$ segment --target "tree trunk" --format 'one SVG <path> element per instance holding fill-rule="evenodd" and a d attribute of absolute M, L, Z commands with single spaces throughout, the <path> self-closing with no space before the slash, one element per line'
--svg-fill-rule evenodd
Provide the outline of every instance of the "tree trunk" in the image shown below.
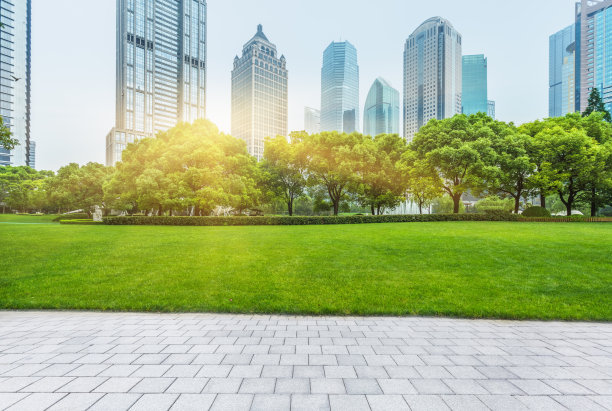
<path fill-rule="evenodd" d="M 596 193 L 596 189 L 593 187 L 591 191 L 591 217 L 595 217 L 597 213 L 597 208 Z"/>
<path fill-rule="evenodd" d="M 339 212 L 339 200 L 332 200 L 333 202 L 333 208 L 334 216 L 337 216 Z"/>
<path fill-rule="evenodd" d="M 290 199 L 287 203 L 289 216 L 293 216 L 293 199 Z"/>
<path fill-rule="evenodd" d="M 173 216 L 173 209 L 170 209 L 169 212 L 169 216 Z"/>
<path fill-rule="evenodd" d="M 377 207 L 377 215 L 381 215 L 381 207 L 379 204 Z"/>
<path fill-rule="evenodd" d="M 200 212 L 201 212 L 199 205 L 196 205 L 194 208 L 194 216 L 200 216 Z"/>
<path fill-rule="evenodd" d="M 374 215 L 375 215 L 375 210 L 373 202 L 370 206 L 371 210 L 371 214 Z"/>
<path fill-rule="evenodd" d="M 458 214 L 460 209 L 460 206 L 461 194 L 455 193 L 452 197 L 454 205 L 453 208 L 453 212 L 454 214 Z"/>
<path fill-rule="evenodd" d="M 419 210 L 419 214 L 423 215 L 421 214 L 423 214 L 422 207 L 422 203 L 420 200 L 418 203 Z"/>
<path fill-rule="evenodd" d="M 516 196 L 518 197 L 515 197 L 514 213 L 517 214 L 518 214 L 520 202 L 520 197 Z"/>
<path fill-rule="evenodd" d="M 158 216 L 162 216 L 163 214 L 163 208 L 161 204 L 159 204 L 158 207 Z"/>
<path fill-rule="evenodd" d="M 541 193 L 540 194 L 540 206 L 544 208 L 546 208 L 546 196 Z"/>
<path fill-rule="evenodd" d="M 572 213 L 572 206 L 571 202 L 568 201 L 566 205 L 566 210 L 567 216 L 571 216 L 572 215 L 571 211 Z"/>

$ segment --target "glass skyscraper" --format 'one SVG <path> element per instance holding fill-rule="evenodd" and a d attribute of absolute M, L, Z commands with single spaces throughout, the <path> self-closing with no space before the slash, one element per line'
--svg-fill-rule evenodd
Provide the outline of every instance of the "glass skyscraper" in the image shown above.
<path fill-rule="evenodd" d="M 375 136 L 381 134 L 399 134 L 399 91 L 395 89 L 385 80 L 379 77 L 375 80 L 370 89 L 366 99 L 364 110 L 364 124 L 363 131 L 365 135 Z"/>
<path fill-rule="evenodd" d="M 496 105 L 495 101 L 491 100 L 488 100 L 487 105 L 488 105 L 487 114 L 490 117 L 495 120 L 496 118 Z"/>
<path fill-rule="evenodd" d="M 582 0 L 576 6 L 576 42 L 577 46 L 576 59 L 577 107 L 580 111 L 584 111 L 588 104 L 588 98 L 593 88 L 597 88 L 600 93 L 608 111 L 612 111 L 612 0 Z"/>
<path fill-rule="evenodd" d="M 487 59 L 482 53 L 477 55 L 466 55 L 462 57 L 462 93 L 461 97 L 463 114 L 475 114 L 479 112 L 488 113 L 488 103 L 487 76 L 488 74 Z"/>
<path fill-rule="evenodd" d="M 265 137 L 288 136 L 288 72 L 286 66 L 286 60 L 283 55 L 279 56 L 275 45 L 269 41 L 263 32 L 262 26 L 258 25 L 256 34 L 243 46 L 242 57 L 235 56 L 232 73 L 231 111 L 231 130 L 233 136 L 245 140 L 248 152 L 259 160 L 263 157 Z"/>
<path fill-rule="evenodd" d="M 206 116 L 206 32 L 207 9 L 206 0 L 117 0 L 117 47 L 116 70 L 116 124 L 106 138 L 106 164 L 112 165 L 121 159 L 121 153 L 128 143 L 170 128 L 182 121 L 190 122 Z"/>
<path fill-rule="evenodd" d="M 404 106 L 403 110 L 404 124 L 404 137 L 410 142 L 418 130 L 431 119 L 442 119 L 451 117 L 462 112 L 462 37 L 453 27 L 450 22 L 440 17 L 433 17 L 421 24 L 408 38 L 405 43 L 404 54 Z"/>
<path fill-rule="evenodd" d="M 357 61 L 357 52 L 355 47 L 347 41 L 342 42 L 332 42 L 323 53 L 323 63 L 321 73 L 321 131 L 336 131 L 350 133 L 358 130 L 359 118 L 359 67 Z"/>
<path fill-rule="evenodd" d="M 576 88 L 575 77 L 575 58 L 576 44 L 575 39 L 576 29 L 575 25 L 571 25 L 549 37 L 549 117 L 559 117 L 576 111 L 576 101 L 575 92 Z"/>
<path fill-rule="evenodd" d="M 309 134 L 314 134 L 319 133 L 321 129 L 320 124 L 320 110 L 308 107 L 305 107 L 304 112 L 304 130 Z"/>
<path fill-rule="evenodd" d="M 32 23 L 31 14 L 32 0 L 0 0 L 0 22 L 4 25 L 0 30 L 1 43 L 0 48 L 0 113 L 6 126 L 10 129 L 13 138 L 18 140 L 19 144 L 11 151 L 0 148 L 0 165 L 24 166 L 28 165 L 33 166 L 34 152 L 33 143 L 30 139 L 31 72 L 31 29 Z"/>

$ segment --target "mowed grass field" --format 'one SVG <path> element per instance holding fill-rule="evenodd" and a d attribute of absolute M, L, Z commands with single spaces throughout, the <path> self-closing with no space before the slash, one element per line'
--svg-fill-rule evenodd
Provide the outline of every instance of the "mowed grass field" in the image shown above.
<path fill-rule="evenodd" d="M 314 226 L 209 227 L 119 226 L 68 226 L 51 223 L 48 217 L 0 216 L 0 309 L 78 309 L 176 312 L 180 311 L 305 314 L 422 315 L 524 319 L 612 320 L 612 223 L 570 223 L 443 222 Z"/>

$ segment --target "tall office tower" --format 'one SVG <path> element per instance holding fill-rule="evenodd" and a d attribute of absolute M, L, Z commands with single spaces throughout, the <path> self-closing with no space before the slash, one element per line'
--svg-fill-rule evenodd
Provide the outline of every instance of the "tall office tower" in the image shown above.
<path fill-rule="evenodd" d="M 6 126 L 10 129 L 13 138 L 18 140 L 19 144 L 12 150 L 6 150 L 0 147 L 0 165 L 25 166 L 29 164 L 31 146 L 30 137 L 31 73 L 31 0 L 0 0 L 0 22 L 4 25 L 0 29 L 1 44 L 0 49 L 0 113 Z"/>
<path fill-rule="evenodd" d="M 321 73 L 321 131 L 336 131 L 350 133 L 358 130 L 359 118 L 359 67 L 357 61 L 357 52 L 355 47 L 347 41 L 342 42 L 332 42 L 325 50 L 323 56 L 323 63 Z"/>
<path fill-rule="evenodd" d="M 170 128 L 183 121 L 190 122 L 206 116 L 206 29 L 207 9 L 206 0 L 117 0 L 116 108 L 115 126 L 106 138 L 106 164 L 112 165 L 121 159 L 121 153 L 127 144 Z"/>
<path fill-rule="evenodd" d="M 610 57 L 612 53 L 612 0 L 581 0 L 576 7 L 576 42 L 577 46 L 576 61 L 576 79 L 577 89 L 576 93 L 577 103 L 576 108 L 583 111 L 587 108 L 589 95 L 595 86 L 600 93 L 608 111 L 612 111 L 612 61 Z"/>
<path fill-rule="evenodd" d="M 463 114 L 475 114 L 479 112 L 488 113 L 487 66 L 487 58 L 482 54 L 478 55 L 466 55 L 462 57 L 462 93 L 461 97 Z"/>
<path fill-rule="evenodd" d="M 381 134 L 399 134 L 399 91 L 394 88 L 385 80 L 379 77 L 375 80 L 370 89 L 365 103 L 364 112 L 364 122 L 363 131 L 365 135 L 375 136 Z"/>
<path fill-rule="evenodd" d="M 488 100 L 487 109 L 487 115 L 493 119 L 495 120 L 496 118 L 496 105 L 495 101 L 491 100 Z"/>
<path fill-rule="evenodd" d="M 308 107 L 305 107 L 304 112 L 304 130 L 309 134 L 314 134 L 319 133 L 321 129 L 320 124 L 320 110 Z"/>
<path fill-rule="evenodd" d="M 256 34 L 243 46 L 242 57 L 235 56 L 232 74 L 232 99 L 231 128 L 233 136 L 245 140 L 248 152 L 259 160 L 263 157 L 264 143 L 266 137 L 287 136 L 288 132 L 288 73 L 284 55 L 278 56 L 276 46 L 270 42 L 263 32 L 262 26 L 258 25 Z"/>
<path fill-rule="evenodd" d="M 440 119 L 448 118 L 461 113 L 462 71 L 462 37 L 453 27 L 450 22 L 440 17 L 433 17 L 421 24 L 408 38 L 405 43 L 404 56 L 404 137 L 410 142 L 418 130 L 431 119 L 435 118 Z"/>
<path fill-rule="evenodd" d="M 576 101 L 575 92 L 576 88 L 575 75 L 575 60 L 576 44 L 575 39 L 576 29 L 575 25 L 571 25 L 549 37 L 549 117 L 559 117 L 576 111 Z"/>
<path fill-rule="evenodd" d="M 36 169 L 36 142 L 31 140 L 30 143 L 29 147 L 28 162 L 29 167 Z"/>

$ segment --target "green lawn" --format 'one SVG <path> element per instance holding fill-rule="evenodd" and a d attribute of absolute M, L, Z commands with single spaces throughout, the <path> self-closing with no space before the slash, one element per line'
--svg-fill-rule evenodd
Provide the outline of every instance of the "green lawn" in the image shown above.
<path fill-rule="evenodd" d="M 216 312 L 397 315 L 414 314 L 471 317 L 612 320 L 612 224 L 565 223 L 444 222 L 314 226 L 193 227 L 141 226 L 67 226 L 56 224 L 15 224 L 19 222 L 49 222 L 45 217 L 0 216 L 0 309 L 35 308 L 165 311 L 212 311 Z"/>

